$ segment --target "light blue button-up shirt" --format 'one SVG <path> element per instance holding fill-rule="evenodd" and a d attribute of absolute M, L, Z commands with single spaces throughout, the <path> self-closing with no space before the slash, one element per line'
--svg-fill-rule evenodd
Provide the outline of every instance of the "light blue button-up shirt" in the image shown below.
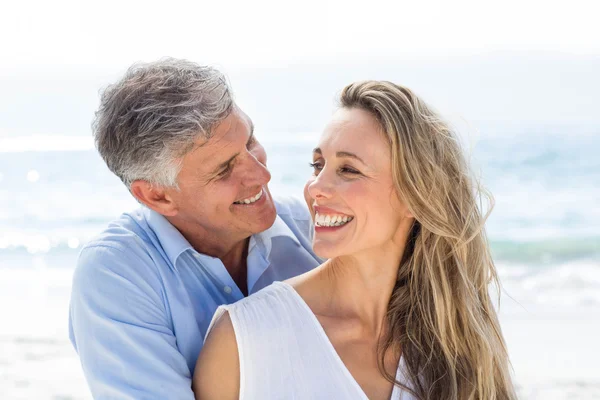
<path fill-rule="evenodd" d="M 134 212 L 125 214 L 115 221 L 98 237 L 90 242 L 82 249 L 74 275 L 70 308 L 70 339 L 79 355 L 84 372 L 93 396 L 102 399 L 192 399 L 191 379 L 207 328 L 217 307 L 242 299 L 243 295 L 219 259 L 198 253 L 181 234 L 161 215 L 145 207 Z M 253 293 L 275 281 L 284 280 L 310 270 L 322 262 L 311 249 L 312 222 L 307 208 L 301 200 L 289 198 L 275 201 L 278 216 L 273 226 L 266 231 L 251 237 L 247 257 L 248 291 Z"/>

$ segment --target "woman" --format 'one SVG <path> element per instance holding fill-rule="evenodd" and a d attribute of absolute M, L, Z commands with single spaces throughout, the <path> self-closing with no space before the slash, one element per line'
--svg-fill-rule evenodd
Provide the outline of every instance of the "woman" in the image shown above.
<path fill-rule="evenodd" d="M 456 136 L 425 103 L 407 89 L 388 82 L 369 81 L 350 84 L 341 93 L 341 106 L 325 130 L 313 155 L 313 174 L 305 188 L 305 196 L 315 222 L 314 252 L 328 260 L 312 271 L 285 282 L 278 282 L 240 302 L 218 309 L 195 370 L 194 391 L 199 399 L 514 399 L 506 348 L 487 285 L 498 280 L 484 232 L 484 219 L 478 207 L 479 192 L 470 176 Z"/>

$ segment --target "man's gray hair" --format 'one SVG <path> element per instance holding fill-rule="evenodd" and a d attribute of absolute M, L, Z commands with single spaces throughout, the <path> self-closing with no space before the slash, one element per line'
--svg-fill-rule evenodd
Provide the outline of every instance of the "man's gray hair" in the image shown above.
<path fill-rule="evenodd" d="M 177 176 L 181 168 L 181 158 L 192 149 L 199 136 L 210 138 L 212 129 L 230 114 L 234 105 L 231 90 L 224 75 L 215 69 L 184 60 L 169 58 L 150 63 L 133 64 L 120 81 L 107 87 L 101 95 L 101 102 L 92 126 L 97 149 L 111 171 L 121 179 L 128 189 L 135 180 L 144 180 L 158 186 L 177 187 Z"/>

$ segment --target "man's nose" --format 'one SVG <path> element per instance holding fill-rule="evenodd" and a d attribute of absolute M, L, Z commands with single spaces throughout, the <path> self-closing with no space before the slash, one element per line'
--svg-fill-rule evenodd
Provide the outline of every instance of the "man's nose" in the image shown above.
<path fill-rule="evenodd" d="M 258 154 L 253 154 L 249 152 L 247 156 L 244 174 L 243 181 L 246 186 L 254 186 L 259 185 L 261 186 L 267 184 L 271 179 L 271 175 L 265 164 L 265 157 Z"/>

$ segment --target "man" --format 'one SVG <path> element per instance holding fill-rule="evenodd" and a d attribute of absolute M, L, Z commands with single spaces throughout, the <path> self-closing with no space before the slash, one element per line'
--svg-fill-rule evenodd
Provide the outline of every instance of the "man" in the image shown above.
<path fill-rule="evenodd" d="M 266 153 L 254 136 L 252 120 L 233 102 L 231 92 L 222 74 L 213 69 L 182 60 L 168 59 L 131 67 L 123 78 L 104 92 L 94 125 L 95 140 L 99 152 L 112 172 L 118 176 L 142 205 L 141 209 L 124 214 L 81 251 L 74 277 L 70 309 L 70 338 L 79 355 L 87 381 L 95 398 L 123 398 L 192 399 L 191 377 L 205 334 L 214 312 L 219 305 L 234 302 L 278 280 L 283 280 L 307 271 L 320 263 L 312 251 L 309 235 L 311 224 L 310 216 L 303 202 L 297 200 L 273 201 L 267 185 L 271 177 L 266 167 Z"/>

